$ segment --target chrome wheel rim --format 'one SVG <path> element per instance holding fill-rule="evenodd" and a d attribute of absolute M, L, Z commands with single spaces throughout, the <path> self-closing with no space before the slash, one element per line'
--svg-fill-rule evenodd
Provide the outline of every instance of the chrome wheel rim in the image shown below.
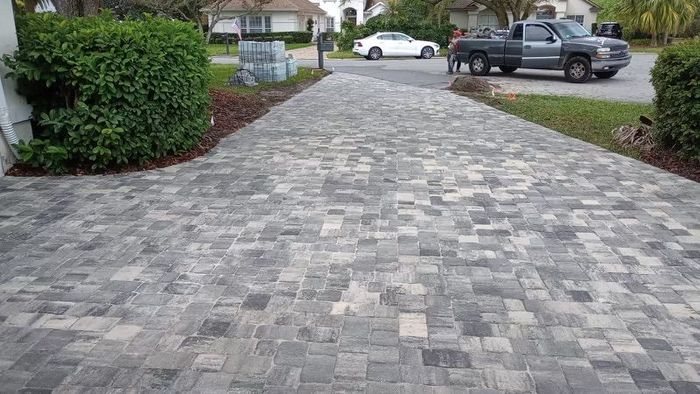
<path fill-rule="evenodd" d="M 380 57 L 379 52 L 377 49 L 372 49 L 370 52 L 370 57 L 375 60 L 379 58 Z"/>
<path fill-rule="evenodd" d="M 422 52 L 422 56 L 425 58 L 430 58 L 433 56 L 432 49 L 430 48 L 424 48 Z"/>
<path fill-rule="evenodd" d="M 472 61 L 472 63 L 473 69 L 477 72 L 478 72 L 482 71 L 484 67 L 484 63 L 482 59 L 481 58 L 477 58 Z"/>
<path fill-rule="evenodd" d="M 576 79 L 582 79 L 584 76 L 586 71 L 585 67 L 582 63 L 578 62 L 575 63 L 570 66 L 570 74 Z"/>

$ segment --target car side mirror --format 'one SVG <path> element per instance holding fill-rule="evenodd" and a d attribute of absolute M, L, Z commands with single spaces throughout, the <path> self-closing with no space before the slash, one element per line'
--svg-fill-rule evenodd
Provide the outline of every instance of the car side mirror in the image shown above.
<path fill-rule="evenodd" d="M 411 42 L 415 41 L 412 39 L 407 40 L 410 42 Z"/>
<path fill-rule="evenodd" d="M 545 40 L 548 42 L 553 43 L 557 41 L 557 38 L 554 36 L 550 36 Z"/>

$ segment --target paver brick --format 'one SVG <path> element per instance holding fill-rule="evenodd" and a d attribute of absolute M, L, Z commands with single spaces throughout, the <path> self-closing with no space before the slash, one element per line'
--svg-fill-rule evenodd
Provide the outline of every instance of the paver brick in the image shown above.
<path fill-rule="evenodd" d="M 698 392 L 699 333 L 700 185 L 519 119 L 450 92 L 418 88 L 336 72 L 229 137 L 203 157 L 171 167 L 117 175 L 69 177 L 0 177 L 0 391 L 309 392 L 640 392 Z"/>

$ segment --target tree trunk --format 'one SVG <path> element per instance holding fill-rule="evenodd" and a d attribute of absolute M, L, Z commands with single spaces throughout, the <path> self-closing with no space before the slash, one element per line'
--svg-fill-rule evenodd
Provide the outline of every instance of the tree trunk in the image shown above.
<path fill-rule="evenodd" d="M 82 9 L 81 16 L 94 16 L 98 14 L 99 12 L 100 5 L 100 1 L 98 0 L 82 0 Z"/>
<path fill-rule="evenodd" d="M 495 9 L 493 10 L 496 14 L 499 25 L 499 28 L 508 28 L 509 26 L 509 20 L 506 9 Z"/>
<path fill-rule="evenodd" d="M 668 44 L 669 34 L 668 32 L 664 32 L 663 37 L 663 41 L 662 45 L 665 46 L 669 45 Z"/>
<path fill-rule="evenodd" d="M 67 17 L 93 16 L 98 14 L 100 4 L 100 0 L 52 0 L 55 6 L 58 14 Z"/>
<path fill-rule="evenodd" d="M 657 47 L 658 45 L 657 33 L 653 31 L 651 41 L 651 46 L 653 47 Z"/>
<path fill-rule="evenodd" d="M 30 13 L 34 13 L 36 8 L 37 2 L 37 0 L 25 0 L 24 3 L 24 8 L 26 12 Z"/>

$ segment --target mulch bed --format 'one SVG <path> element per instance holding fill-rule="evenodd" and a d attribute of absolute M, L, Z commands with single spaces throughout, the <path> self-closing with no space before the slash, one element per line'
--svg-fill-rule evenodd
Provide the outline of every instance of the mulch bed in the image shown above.
<path fill-rule="evenodd" d="M 156 169 L 169 166 L 188 161 L 203 155 L 216 146 L 221 139 L 233 133 L 251 123 L 265 114 L 274 106 L 283 102 L 320 80 L 325 74 L 319 73 L 318 78 L 305 81 L 295 85 L 260 91 L 256 94 L 239 94 L 231 90 L 223 88 L 210 89 L 211 107 L 215 123 L 203 136 L 199 145 L 185 152 L 175 155 L 155 159 L 140 165 L 128 165 L 111 168 L 98 172 L 93 171 L 88 168 L 75 168 L 71 170 L 70 175 L 78 175 L 113 174 Z M 45 169 L 31 167 L 17 163 L 5 174 L 11 176 L 45 176 L 50 175 Z"/>
<path fill-rule="evenodd" d="M 700 160 L 685 159 L 673 152 L 656 149 L 654 150 L 643 151 L 641 154 L 641 160 L 649 164 L 694 181 L 700 182 Z"/>

